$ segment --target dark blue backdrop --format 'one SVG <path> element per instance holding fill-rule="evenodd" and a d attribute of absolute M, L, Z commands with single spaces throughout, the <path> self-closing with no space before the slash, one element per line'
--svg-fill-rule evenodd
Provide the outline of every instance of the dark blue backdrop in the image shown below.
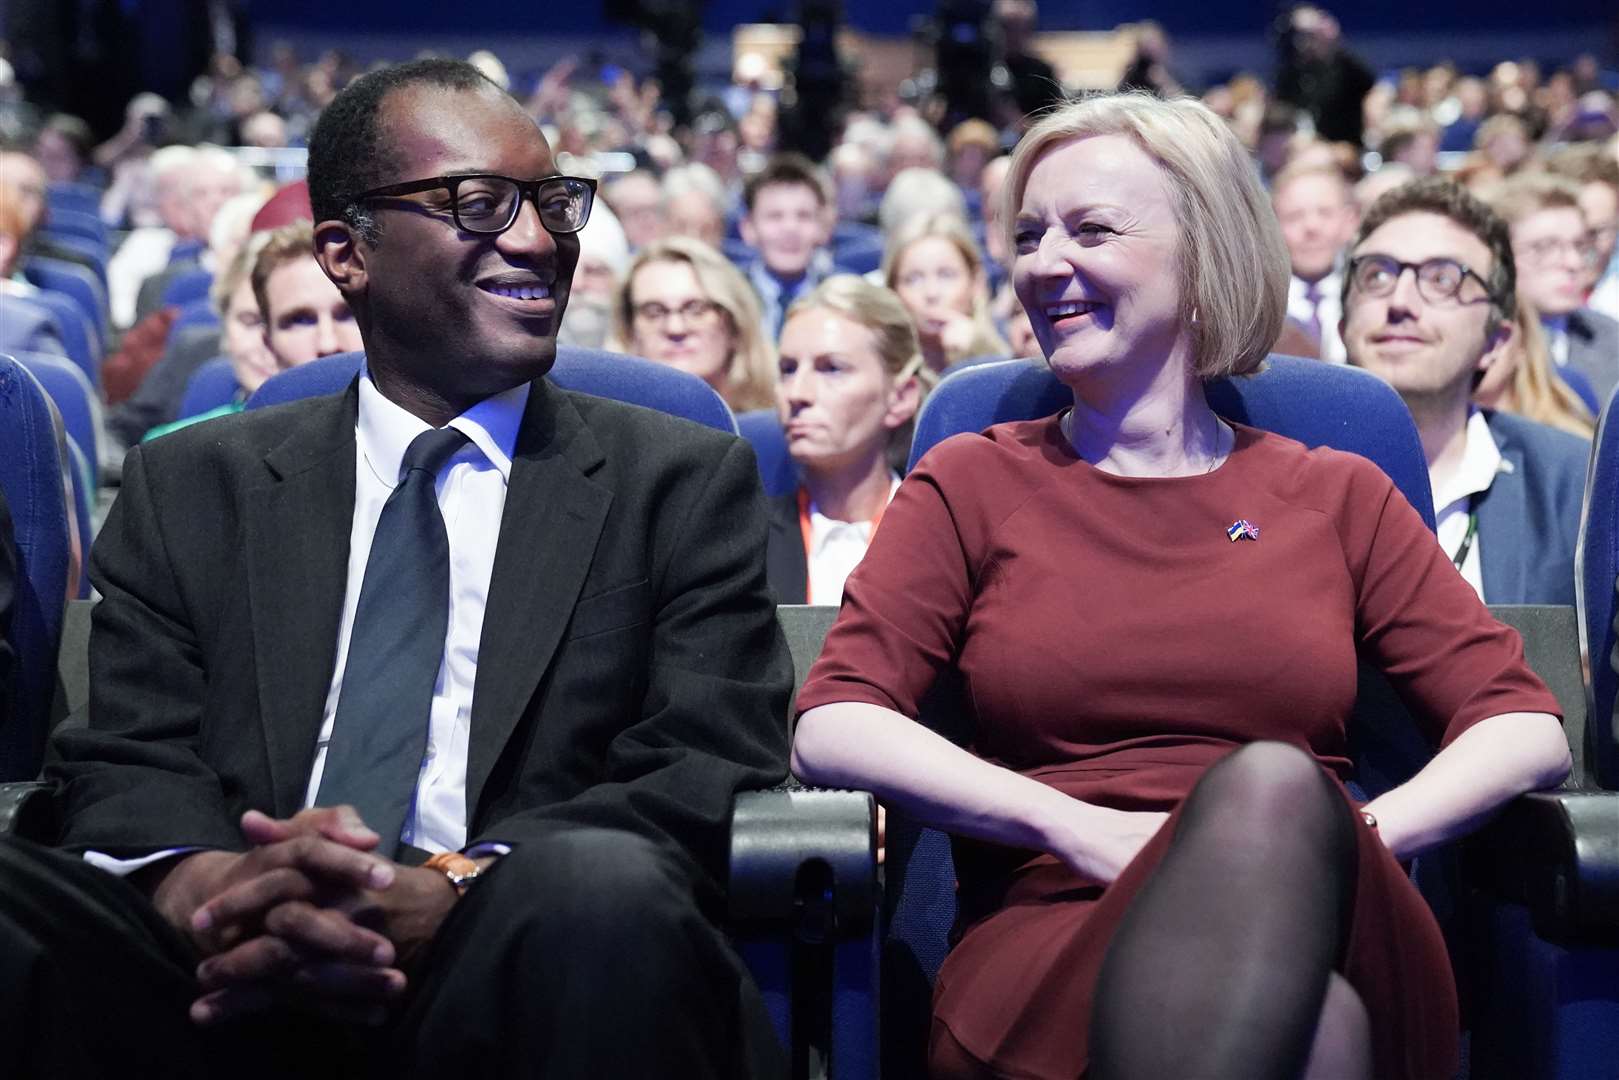
<path fill-rule="evenodd" d="M 530 33 L 592 34 L 615 29 L 604 19 L 601 3 L 507 3 L 471 6 L 432 0 L 352 0 L 336 5 L 327 0 L 249 0 L 248 6 L 258 18 L 280 26 L 407 33 Z M 1530 28 L 1544 30 L 1558 26 L 1588 26 L 1613 19 L 1612 8 L 1598 0 L 1538 0 L 1530 6 L 1519 0 L 1453 0 L 1423 5 L 1406 0 L 1328 0 L 1349 33 Z M 1172 34 L 1229 35 L 1263 32 L 1281 5 L 1269 0 L 1041 0 L 1041 27 L 1054 30 L 1110 29 L 1120 23 L 1149 17 L 1159 20 Z M 845 2 L 849 24 L 868 31 L 889 34 L 905 33 L 913 16 L 934 11 L 934 0 L 890 0 L 884 3 Z M 744 22 L 771 21 L 795 11 L 793 0 L 709 0 L 704 10 L 704 25 L 714 33 Z"/>

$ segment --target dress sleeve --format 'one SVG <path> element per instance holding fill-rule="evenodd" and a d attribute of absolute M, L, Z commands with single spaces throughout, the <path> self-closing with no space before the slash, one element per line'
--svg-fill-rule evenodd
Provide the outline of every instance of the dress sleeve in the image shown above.
<path fill-rule="evenodd" d="M 958 436 L 935 449 L 907 476 L 886 511 L 865 556 L 846 583 L 840 613 L 798 697 L 797 712 L 833 702 L 853 701 L 883 706 L 915 719 L 920 702 L 940 672 L 955 659 L 976 590 L 973 526 L 958 515 L 976 516 L 971 493 L 952 481 L 961 472 L 966 440 L 984 441 L 975 436 Z"/>
<path fill-rule="evenodd" d="M 1521 711 L 1562 715 L 1556 699 L 1526 663 L 1519 633 L 1495 620 L 1477 595 L 1456 570 L 1416 511 L 1381 471 L 1368 464 L 1356 472 L 1340 513 L 1339 526 L 1357 591 L 1357 644 L 1363 654 L 1384 672 L 1433 742 L 1446 746 L 1473 724 L 1496 715 Z"/>

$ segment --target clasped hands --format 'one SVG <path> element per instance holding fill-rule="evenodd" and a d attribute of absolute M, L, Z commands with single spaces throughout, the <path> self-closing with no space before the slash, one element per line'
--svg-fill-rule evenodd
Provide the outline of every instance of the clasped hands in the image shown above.
<path fill-rule="evenodd" d="M 189 1011 L 194 1022 L 206 1024 L 285 1006 L 348 1023 L 379 1024 L 406 987 L 405 966 L 434 933 L 458 897 L 446 878 L 435 871 L 401 866 L 373 852 L 380 839 L 350 807 L 310 808 L 282 821 L 251 810 L 240 821 L 248 852 L 203 851 L 182 857 L 156 883 L 151 895 L 158 910 L 195 943 L 205 957 L 195 972 L 202 992 Z"/>

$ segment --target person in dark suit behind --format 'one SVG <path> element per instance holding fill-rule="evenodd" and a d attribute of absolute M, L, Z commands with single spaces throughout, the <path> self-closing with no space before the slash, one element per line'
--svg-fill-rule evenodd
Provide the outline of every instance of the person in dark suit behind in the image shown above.
<path fill-rule="evenodd" d="M 789 308 L 782 333 L 776 397 L 789 453 L 802 472 L 803 482 L 797 491 L 771 498 L 767 564 L 770 584 L 780 603 L 837 605 L 841 598 L 844 581 L 863 555 L 899 482 L 893 459 L 898 456 L 902 467 L 912 423 L 932 375 L 924 367 L 918 336 L 907 308 L 894 292 L 854 275 L 833 275 Z"/>
<path fill-rule="evenodd" d="M 522 108 L 466 63 L 430 59 L 354 80 L 324 111 L 309 145 L 317 259 L 352 307 L 367 346 L 367 365 L 346 392 L 200 424 L 133 450 L 95 553 L 89 727 L 58 738 L 46 774 L 63 786 L 62 850 L 0 841 L 0 1017 L 30 1018 L 0 1044 L 8 1075 L 274 1075 L 735 1077 L 785 1072 L 758 993 L 712 920 L 720 910 L 733 793 L 781 780 L 787 754 L 781 718 L 792 672 L 765 582 L 763 508 L 753 457 L 744 441 L 669 416 L 558 389 L 546 381 L 594 186 L 558 174 L 546 141 Z"/>
<path fill-rule="evenodd" d="M 9 725 L 14 707 L 15 652 L 10 642 L 10 625 L 15 601 L 18 564 L 11 516 L 4 494 L 0 491 L 0 730 Z"/>
<path fill-rule="evenodd" d="M 1352 248 L 1344 288 L 1342 332 L 1350 362 L 1384 378 L 1403 396 L 1415 419 L 1429 468 L 1440 543 L 1462 575 L 1487 603 L 1575 603 L 1574 559 L 1589 446 L 1583 439 L 1523 418 L 1473 407 L 1470 398 L 1484 371 L 1504 356 L 1514 332 L 1516 270 L 1507 224 L 1488 207 L 1451 181 L 1436 178 L 1411 182 L 1380 197 L 1368 210 Z"/>

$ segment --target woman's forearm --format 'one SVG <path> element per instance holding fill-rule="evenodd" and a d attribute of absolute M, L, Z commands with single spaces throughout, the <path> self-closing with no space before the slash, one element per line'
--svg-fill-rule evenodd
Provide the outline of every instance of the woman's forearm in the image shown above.
<path fill-rule="evenodd" d="M 941 830 L 1012 846 L 1052 852 L 1071 864 L 1085 866 L 1102 875 L 1112 862 L 1109 847 L 1118 828 L 1118 812 L 1078 801 L 1042 783 L 986 761 L 895 711 L 865 703 L 841 702 L 810 709 L 799 719 L 792 751 L 792 771 L 807 783 L 874 791 L 883 802 Z"/>
<path fill-rule="evenodd" d="M 1365 806 L 1376 817 L 1383 842 L 1399 859 L 1408 859 L 1469 833 L 1516 795 L 1557 785 L 1569 773 L 1570 761 L 1566 739 L 1556 717 L 1540 713 L 1512 713 L 1491 717 L 1469 728 L 1408 781 L 1378 797 Z"/>

